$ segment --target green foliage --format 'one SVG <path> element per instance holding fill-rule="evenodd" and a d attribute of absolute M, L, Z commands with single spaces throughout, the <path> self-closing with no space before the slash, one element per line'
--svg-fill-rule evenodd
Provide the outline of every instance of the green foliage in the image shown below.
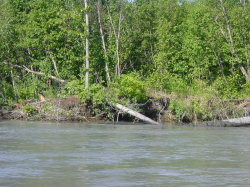
<path fill-rule="evenodd" d="M 20 99 L 24 99 L 37 98 L 37 94 L 42 93 L 47 87 L 47 85 L 43 82 L 40 80 L 36 78 L 28 78 L 27 80 L 23 79 L 22 83 L 21 81 L 18 81 L 18 83 L 17 87 L 18 93 L 17 93 Z"/>
<path fill-rule="evenodd" d="M 2 99 L 9 100 L 11 100 L 15 98 L 15 94 L 13 88 L 13 87 L 10 83 L 3 81 L 3 86 L 1 95 Z"/>
<path fill-rule="evenodd" d="M 222 111 L 223 111 L 223 103 L 221 99 L 217 90 L 211 86 L 207 85 L 204 81 L 198 80 L 194 80 L 191 85 L 188 86 L 188 91 L 185 95 L 181 94 L 177 95 L 177 98 L 170 101 L 170 106 L 169 108 L 175 117 L 176 120 L 182 121 L 182 120 L 190 122 L 192 121 L 207 120 L 211 120 L 214 118 L 220 118 L 225 117 Z"/>
<path fill-rule="evenodd" d="M 87 91 L 84 84 L 85 42 L 86 32 L 84 22 L 84 9 L 81 1 L 56 0 L 38 0 L 34 1 L 26 0 L 1 0 L 0 6 L 0 102 L 5 102 L 17 99 L 24 99 L 36 98 L 38 93 L 42 93 L 47 97 L 55 97 L 59 91 L 61 96 L 72 95 L 78 95 L 85 102 L 91 101 L 94 106 L 98 106 L 100 111 L 94 111 L 99 114 L 107 105 L 107 99 L 114 102 L 118 101 L 126 103 L 136 102 L 140 103 L 147 102 L 149 90 L 151 89 L 177 96 L 171 104 L 171 109 L 177 119 L 186 118 L 209 119 L 216 114 L 211 111 L 217 107 L 215 97 L 222 99 L 245 97 L 249 97 L 250 85 L 242 70 L 248 70 L 250 55 L 249 51 L 250 35 L 250 4 L 248 0 L 241 3 L 234 1 L 224 1 L 223 5 L 219 1 L 209 0 L 183 1 L 173 0 L 169 1 L 159 0 L 150 1 L 146 0 L 125 1 L 123 0 L 101 1 L 101 25 L 104 29 L 106 51 L 103 50 L 99 24 L 96 12 L 96 1 L 90 1 L 88 10 L 90 18 L 90 87 Z M 51 75 L 68 81 L 64 85 L 48 79 Z M 119 55 L 122 78 L 117 78 L 116 70 Z M 107 82 L 105 61 L 108 65 L 111 83 Z M 26 67 L 33 71 L 42 72 L 39 76 L 28 73 Z M 7 62 L 16 65 L 10 67 L 1 62 Z M 143 77 L 137 74 L 132 72 L 140 72 Z M 223 12 L 223 6 L 227 11 Z"/>
<path fill-rule="evenodd" d="M 78 95 L 84 91 L 85 89 L 85 88 L 84 84 L 82 80 L 73 80 L 69 82 L 64 86 L 64 90 L 62 92 L 63 95 Z"/>
<path fill-rule="evenodd" d="M 109 105 L 108 103 L 109 99 L 108 98 L 112 96 L 110 94 L 108 97 L 107 92 L 102 85 L 98 84 L 94 84 L 92 85 L 91 85 L 89 90 L 82 95 L 82 97 L 86 99 L 90 98 L 92 102 L 93 108 L 93 113 L 95 114 L 99 114 L 103 112 L 108 114 L 107 115 L 107 116 L 111 116 L 110 110 L 111 110 Z"/>
<path fill-rule="evenodd" d="M 147 93 L 146 92 L 146 85 L 137 74 L 133 73 L 125 75 L 124 75 L 118 80 L 112 84 L 112 87 L 114 91 L 118 97 L 125 98 L 130 100 L 133 102 L 137 102 L 141 103 L 146 101 L 148 97 Z"/>
<path fill-rule="evenodd" d="M 249 98 L 250 96 L 250 81 L 247 81 L 246 83 L 242 85 L 242 88 L 239 93 L 239 97 L 242 98 Z"/>
<path fill-rule="evenodd" d="M 184 94 L 188 92 L 188 86 L 186 82 L 182 79 L 177 76 L 177 75 L 169 73 L 170 72 L 165 71 L 161 72 L 162 71 L 156 71 L 150 75 L 147 80 L 147 86 L 154 89 L 164 91 L 168 93 L 173 93 L 175 92 L 180 94 Z"/>
<path fill-rule="evenodd" d="M 29 115 L 33 115 L 38 113 L 37 109 L 35 109 L 37 108 L 33 106 L 26 104 L 28 105 L 23 106 L 22 110 L 24 110 L 22 111 Z"/>
<path fill-rule="evenodd" d="M 83 81 L 79 80 L 74 80 L 66 84 L 62 93 L 68 95 L 77 95 L 81 98 L 82 102 L 86 102 L 86 101 L 91 99 L 94 104 L 99 104 L 103 103 L 104 100 L 106 95 L 104 91 L 103 92 L 104 88 L 101 84 L 92 84 L 89 89 L 85 89 L 85 85 L 84 85 Z"/>
<path fill-rule="evenodd" d="M 230 99 L 237 98 L 239 97 L 239 93 L 241 82 L 238 76 L 229 76 L 227 77 L 217 78 L 213 83 L 212 85 L 219 93 L 224 99 Z"/>
<path fill-rule="evenodd" d="M 221 103 L 215 103 L 219 101 L 218 99 L 214 100 L 209 100 L 206 98 L 200 96 L 198 97 L 192 97 L 184 99 L 176 99 L 172 101 L 171 102 L 169 108 L 176 120 L 180 121 L 189 122 L 196 121 L 211 120 L 216 117 L 223 117 L 221 116 L 217 116 L 217 114 L 215 114 L 215 110 L 217 112 L 218 107 L 219 107 L 223 106 L 218 105 Z"/>
<path fill-rule="evenodd" d="M 75 80 L 71 81 L 66 84 L 62 93 L 64 95 L 78 95 L 81 99 L 84 103 L 85 102 L 93 97 L 95 97 L 96 94 L 98 99 L 99 95 L 100 90 L 103 88 L 100 84 L 92 84 L 89 89 L 85 89 L 85 86 L 83 81 L 81 80 Z M 98 100 L 97 98 L 96 100 Z"/>
<path fill-rule="evenodd" d="M 190 113 L 191 111 L 191 110 L 190 106 L 186 105 L 188 104 L 186 103 L 182 100 L 175 100 L 171 101 L 169 108 L 175 117 L 176 120 L 181 121 L 185 116 L 186 115 Z"/>
<path fill-rule="evenodd" d="M 45 98 L 51 98 L 57 96 L 56 91 L 53 87 L 50 87 L 48 88 L 44 91 L 43 92 L 44 97 L 45 95 Z"/>
<path fill-rule="evenodd" d="M 108 115 L 112 115 L 110 113 L 110 108 L 107 102 L 107 100 L 110 101 L 114 101 L 114 98 L 112 98 L 113 95 L 110 90 L 105 89 L 101 84 L 92 84 L 89 89 L 85 89 L 84 83 L 81 81 L 77 80 L 73 80 L 65 85 L 63 92 L 62 91 L 63 95 L 78 95 L 80 98 L 82 102 L 87 102 L 85 103 L 91 102 L 92 108 L 94 114 L 99 114 L 103 112 L 106 113 L 108 113 Z"/>
<path fill-rule="evenodd" d="M 52 111 L 54 107 L 54 103 L 50 102 L 44 102 L 46 103 L 42 103 L 41 107 L 44 112 L 52 112 Z"/>

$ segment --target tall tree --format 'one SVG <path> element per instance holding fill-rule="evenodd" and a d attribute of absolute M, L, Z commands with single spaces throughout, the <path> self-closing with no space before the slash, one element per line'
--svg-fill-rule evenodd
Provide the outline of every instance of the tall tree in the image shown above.
<path fill-rule="evenodd" d="M 226 29 L 224 31 L 222 27 L 221 26 L 220 30 L 223 36 L 224 36 L 228 43 L 230 47 L 230 50 L 234 58 L 236 58 L 236 62 L 237 61 L 239 66 L 242 73 L 248 81 L 250 79 L 250 75 L 248 74 L 247 70 L 243 65 L 243 64 L 236 51 L 235 46 L 235 41 L 233 37 L 233 33 L 228 14 L 228 12 L 225 6 L 224 0 L 219 0 L 221 7 L 222 13 L 223 11 L 223 16 L 225 24 Z"/>
<path fill-rule="evenodd" d="M 110 76 L 109 70 L 108 59 L 108 54 L 107 52 L 105 39 L 103 25 L 101 18 L 101 5 L 100 0 L 98 0 L 97 4 L 97 8 L 98 20 L 100 32 L 102 43 L 104 57 L 105 63 L 106 78 L 109 83 L 111 81 Z"/>
<path fill-rule="evenodd" d="M 121 67 L 120 50 L 120 46 L 121 30 L 121 26 L 123 19 L 123 1 L 119 1 L 114 5 L 117 6 L 115 10 L 119 12 L 115 12 L 117 17 L 117 24 L 115 24 L 115 22 L 112 16 L 111 9 L 110 11 L 110 6 L 108 3 L 107 8 L 108 16 L 111 28 L 115 38 L 115 53 L 117 62 L 115 68 L 115 73 L 120 79 L 121 73 Z"/>
<path fill-rule="evenodd" d="M 86 67 L 85 78 L 85 88 L 88 89 L 89 87 L 89 33 L 90 35 L 89 28 L 89 15 L 88 10 L 89 12 L 88 7 L 89 9 L 88 5 L 88 1 L 86 0 L 84 0 L 85 10 L 85 17 L 86 33 L 85 49 L 86 58 L 85 61 L 86 59 L 85 69 Z"/>

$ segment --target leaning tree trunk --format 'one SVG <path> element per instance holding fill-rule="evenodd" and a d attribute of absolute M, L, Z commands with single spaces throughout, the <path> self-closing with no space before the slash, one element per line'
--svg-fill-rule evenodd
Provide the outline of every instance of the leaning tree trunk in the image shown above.
<path fill-rule="evenodd" d="M 246 80 L 250 80 L 250 75 L 248 69 L 247 69 L 244 67 L 242 62 L 240 58 L 235 49 L 235 42 L 233 37 L 233 33 L 229 20 L 228 14 L 225 6 L 224 5 L 224 0 L 219 0 L 224 18 L 226 25 L 226 33 L 220 26 L 220 31 L 227 41 L 230 47 L 230 50 L 233 57 L 236 58 L 237 61 L 240 68 L 240 70 L 245 77 Z"/>
<path fill-rule="evenodd" d="M 160 125 L 161 124 L 157 122 L 137 112 L 122 105 L 117 103 L 111 103 L 109 104 L 116 108 L 125 113 L 127 113 L 141 120 L 150 124 L 156 125 Z"/>

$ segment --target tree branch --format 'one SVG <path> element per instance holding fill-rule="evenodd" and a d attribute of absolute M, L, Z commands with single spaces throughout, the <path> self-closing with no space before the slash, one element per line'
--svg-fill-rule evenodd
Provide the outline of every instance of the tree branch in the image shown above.
<path fill-rule="evenodd" d="M 48 78 L 49 78 L 56 81 L 61 83 L 65 83 L 66 81 L 64 80 L 51 75 L 47 75 L 44 73 L 36 71 L 34 71 L 23 65 L 22 66 L 18 65 L 5 62 L 3 62 L 3 64 L 13 67 L 20 68 L 18 69 L 23 69 L 28 72 L 36 75 L 43 76 L 48 76 Z"/>

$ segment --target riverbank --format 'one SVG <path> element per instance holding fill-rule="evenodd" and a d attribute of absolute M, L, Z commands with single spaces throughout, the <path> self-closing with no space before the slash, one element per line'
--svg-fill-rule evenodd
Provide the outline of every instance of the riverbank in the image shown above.
<path fill-rule="evenodd" d="M 0 109 L 0 119 L 11 120 L 46 121 L 72 121 L 95 122 L 116 122 L 120 121 L 129 122 L 141 122 L 137 118 L 119 110 L 106 103 L 106 105 L 93 105 L 93 101 L 89 100 L 82 102 L 78 96 L 74 95 L 63 98 L 54 98 L 35 100 L 36 99 L 27 100 L 17 103 L 4 109 Z M 177 99 L 172 96 L 168 97 L 162 94 L 161 97 L 158 93 L 158 96 L 149 98 L 146 103 L 130 103 L 126 106 L 162 124 L 175 124 L 182 125 L 203 126 L 226 127 L 233 127 L 250 126 L 249 122 L 225 121 L 228 119 L 243 116 L 236 116 L 232 114 L 240 115 L 240 111 L 249 111 L 249 101 L 237 100 L 236 102 L 226 101 L 221 102 L 219 106 L 217 102 L 216 104 L 221 108 L 214 108 L 213 114 L 206 118 L 202 119 L 202 115 L 197 113 L 189 109 L 189 112 L 185 111 L 181 111 L 181 105 L 177 105 Z M 185 98 L 182 102 L 188 104 L 190 98 Z M 226 116 L 223 120 L 223 113 Z M 210 105 L 214 105 L 214 103 L 210 103 Z M 172 107 L 175 103 L 175 108 Z M 179 118 L 175 117 L 179 115 Z"/>
<path fill-rule="evenodd" d="M 22 101 L 22 103 L 17 103 L 4 109 L 0 109 L 0 119 L 37 120 L 60 121 L 83 121 L 87 122 L 96 121 L 112 121 L 114 122 L 119 121 L 134 122 L 138 122 L 138 120 L 132 116 L 117 109 L 111 105 L 107 103 L 103 104 L 95 105 L 92 100 L 87 100 L 83 103 L 78 96 L 74 95 L 75 96 L 69 96 L 65 98 L 53 98 L 38 100 L 30 100 Z M 131 103 L 129 107 L 156 121 L 161 121 L 161 114 L 168 105 L 168 100 L 159 99 L 150 100 L 143 104 Z"/>

